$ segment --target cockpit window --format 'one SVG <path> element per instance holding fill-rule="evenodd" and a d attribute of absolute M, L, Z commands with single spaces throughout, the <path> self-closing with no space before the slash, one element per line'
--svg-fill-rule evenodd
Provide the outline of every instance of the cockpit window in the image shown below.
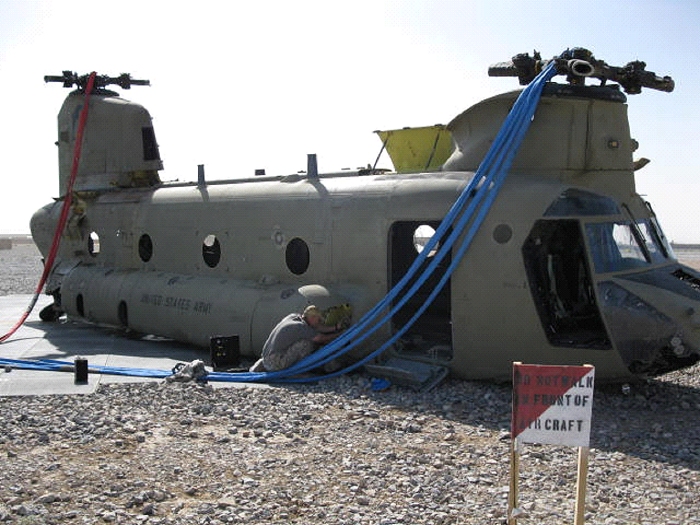
<path fill-rule="evenodd" d="M 650 202 L 644 202 L 651 215 L 650 220 L 650 226 L 653 232 L 654 236 L 658 241 L 664 252 L 667 258 L 676 260 L 676 257 L 671 245 L 665 235 L 659 223 Z"/>
<path fill-rule="evenodd" d="M 591 223 L 586 224 L 586 233 L 590 247 L 596 273 L 604 273 L 629 270 L 664 262 L 667 257 L 667 252 L 661 242 L 654 226 L 648 218 L 634 223 L 627 221 Z"/>
<path fill-rule="evenodd" d="M 615 201 L 609 197 L 603 196 L 587 191 L 575 188 L 569 188 L 564 191 L 553 201 L 544 214 L 547 217 L 591 216 L 596 215 L 619 215 L 621 212 L 619 207 Z"/>
<path fill-rule="evenodd" d="M 666 257 L 664 249 L 659 240 L 651 223 L 648 220 L 638 221 L 638 227 L 650 257 L 652 263 L 659 263 L 664 261 Z"/>

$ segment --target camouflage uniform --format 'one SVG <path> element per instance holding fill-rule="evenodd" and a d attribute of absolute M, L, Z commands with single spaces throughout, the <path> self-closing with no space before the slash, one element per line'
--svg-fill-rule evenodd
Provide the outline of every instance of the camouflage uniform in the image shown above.
<path fill-rule="evenodd" d="M 306 323 L 301 314 L 290 314 L 281 321 L 272 331 L 263 347 L 262 356 L 250 369 L 251 372 L 276 371 L 285 369 L 312 353 L 316 346 L 312 340 L 317 334 L 316 330 Z"/>

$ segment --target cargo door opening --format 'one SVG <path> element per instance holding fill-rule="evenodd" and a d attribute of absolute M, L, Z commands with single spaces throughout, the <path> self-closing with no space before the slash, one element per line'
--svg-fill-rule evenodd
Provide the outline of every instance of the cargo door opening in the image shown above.
<path fill-rule="evenodd" d="M 451 286 L 449 279 L 444 287 L 413 326 L 403 335 L 397 346 L 397 353 L 403 357 L 429 360 L 433 362 L 445 362 L 452 359 Z M 439 225 L 440 221 L 401 221 L 393 224 L 390 230 L 389 241 L 389 287 L 393 288 L 404 276 L 420 252 L 435 232 Z M 451 253 L 449 253 L 415 294 L 392 318 L 392 331 L 395 332 L 406 324 L 420 307 L 425 303 L 428 297 L 445 273 L 451 262 Z M 416 275 L 419 277 L 432 260 L 434 252 L 429 255 Z M 408 290 L 418 278 L 414 278 L 404 290 Z"/>

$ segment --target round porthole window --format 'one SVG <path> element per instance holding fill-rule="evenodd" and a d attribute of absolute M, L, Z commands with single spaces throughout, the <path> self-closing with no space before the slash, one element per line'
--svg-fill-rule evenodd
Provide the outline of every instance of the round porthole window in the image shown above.
<path fill-rule="evenodd" d="M 300 275 L 306 272 L 309 266 L 310 261 L 309 248 L 305 241 L 299 238 L 293 238 L 287 245 L 285 254 L 286 264 L 289 270 L 296 275 Z"/>
<path fill-rule="evenodd" d="M 422 253 L 422 252 L 432 237 L 435 235 L 436 231 L 432 226 L 426 224 L 422 224 L 415 229 L 413 236 L 413 244 L 415 249 L 417 253 Z M 437 246 L 426 256 L 431 257 L 437 251 Z"/>
<path fill-rule="evenodd" d="M 148 234 L 144 234 L 139 238 L 138 247 L 138 251 L 140 259 L 144 262 L 148 262 L 152 258 L 153 252 L 153 245 L 152 240 Z"/>
<path fill-rule="evenodd" d="M 220 243 L 216 236 L 212 234 L 208 234 L 205 238 L 202 245 L 202 255 L 205 263 L 212 268 L 216 267 L 219 263 L 221 258 L 221 248 Z"/>

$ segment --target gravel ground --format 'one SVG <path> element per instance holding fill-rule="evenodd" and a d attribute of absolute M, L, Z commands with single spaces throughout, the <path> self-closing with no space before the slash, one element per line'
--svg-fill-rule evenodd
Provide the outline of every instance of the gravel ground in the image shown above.
<path fill-rule="evenodd" d="M 263 523 L 330 524 L 466 524 L 503 523 L 508 495 L 510 392 L 509 387 L 450 380 L 426 395 L 395 387 L 377 393 L 368 388 L 368 378 L 358 374 L 310 386 L 224 388 L 165 382 L 102 387 L 95 395 L 0 398 L 0 418 L 3 430 L 0 440 L 0 520 L 21 523 L 141 523 L 176 524 Z M 698 497 L 700 484 L 700 393 L 697 368 L 633 387 L 627 396 L 618 387 L 598 388 L 595 395 L 585 522 L 597 524 L 700 524 Z M 521 523 L 573 523 L 576 468 L 576 448 L 526 445 L 521 460 L 521 507 L 529 514 Z"/>
<path fill-rule="evenodd" d="M 479 524 L 504 523 L 508 492 L 511 395 L 510 386 L 450 380 L 424 395 L 396 386 L 380 392 L 371 390 L 369 377 L 359 374 L 304 386 L 217 388 L 205 385 L 160 382 L 103 386 L 94 395 L 0 397 L 0 523 L 34 524 L 69 523 L 223 524 L 228 523 L 362 524 Z M 632 385 L 627 394 L 618 386 L 596 386 L 588 476 L 586 524 L 700 524 L 700 366 L 656 379 Z M 521 457 L 520 502 L 526 514 L 518 523 L 573 523 L 577 449 L 569 447 L 526 445 Z M 10 293 L 27 293 L 26 289 L 13 289 Z"/>
<path fill-rule="evenodd" d="M 41 256 L 37 248 L 32 244 L 17 244 L 10 250 L 0 250 L 0 296 L 15 294 L 29 294 L 34 293 L 42 273 L 43 267 Z"/>

